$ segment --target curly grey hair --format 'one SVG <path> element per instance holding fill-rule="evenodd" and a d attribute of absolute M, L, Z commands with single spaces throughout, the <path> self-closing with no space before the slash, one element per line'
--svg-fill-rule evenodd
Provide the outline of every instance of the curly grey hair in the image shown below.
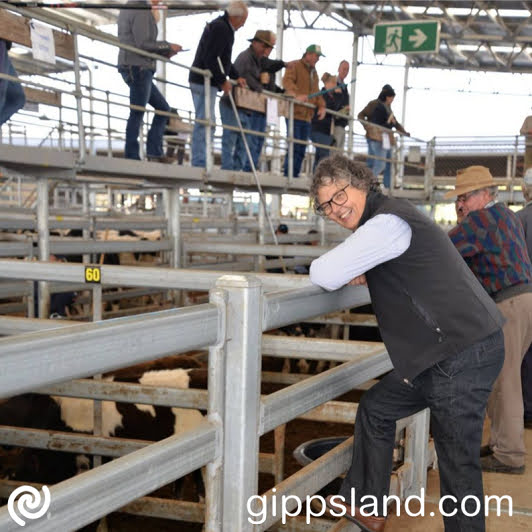
<path fill-rule="evenodd" d="M 320 161 L 314 173 L 313 179 L 310 188 L 310 194 L 312 201 L 316 204 L 319 189 L 332 183 L 347 182 L 352 186 L 356 188 L 367 192 L 380 190 L 378 181 L 370 169 L 362 162 L 352 160 L 343 155 L 335 154 Z"/>

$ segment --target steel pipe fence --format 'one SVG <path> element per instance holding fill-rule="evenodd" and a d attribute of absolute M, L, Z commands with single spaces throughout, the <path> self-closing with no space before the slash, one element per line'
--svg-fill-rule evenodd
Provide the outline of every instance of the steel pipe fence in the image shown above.
<path fill-rule="evenodd" d="M 30 530 L 60 530 L 68 520 L 69 526 L 81 526 L 184 474 L 207 464 L 206 530 L 252 531 L 245 501 L 257 494 L 259 462 L 273 464 L 258 452 L 258 435 L 318 406 L 353 387 L 353 380 L 364 382 L 391 368 L 383 346 L 361 346 L 364 353 L 336 368 L 261 399 L 260 394 L 261 331 L 367 302 L 370 297 L 363 287 L 348 287 L 330 294 L 313 286 L 264 293 L 263 276 L 226 275 L 215 280 L 209 304 L 83 325 L 60 325 L 56 328 L 0 339 L 0 387 L 3 397 L 34 389 L 75 394 L 76 384 L 64 384 L 44 390 L 43 386 L 116 368 L 163 355 L 210 345 L 209 372 L 212 383 L 208 391 L 208 418 L 199 428 L 148 446 L 53 487 L 51 513 L 44 526 L 40 522 L 28 524 Z M 0 277 L 12 276 L 18 279 L 33 275 L 40 280 L 72 279 L 81 272 L 77 265 L 22 263 L 18 261 L 0 261 Z M 124 393 L 132 399 L 183 403 L 193 406 L 204 405 L 205 395 L 181 391 L 169 398 L 164 390 L 153 391 L 133 386 Z M 128 278 L 124 271 L 145 286 L 161 283 L 159 269 L 112 267 L 112 275 L 104 277 L 106 269 L 102 267 L 102 279 Z M 112 383 L 82 381 L 78 384 L 83 393 L 105 399 L 122 397 Z M 143 479 L 125 492 L 116 488 L 133 475 Z M 334 344 L 318 341 L 310 351 L 316 354 L 335 348 Z M 307 488 L 318 488 L 326 482 L 310 474 Z M 418 473 L 416 486 L 405 476 L 409 489 L 417 489 L 424 481 L 423 473 Z M 0 511 L 0 526 L 11 526 L 5 508 Z M 204 279 L 205 272 L 194 272 L 187 281 Z M 272 352 L 280 347 L 266 337 L 265 344 Z M 98 436 L 92 436 L 94 444 L 103 444 Z M 334 462 L 334 457 L 323 458 L 330 464 Z M 75 448 L 77 435 L 69 443 Z M 424 445 L 422 436 L 415 445 Z M 301 349 L 303 356 L 310 343 Z"/>

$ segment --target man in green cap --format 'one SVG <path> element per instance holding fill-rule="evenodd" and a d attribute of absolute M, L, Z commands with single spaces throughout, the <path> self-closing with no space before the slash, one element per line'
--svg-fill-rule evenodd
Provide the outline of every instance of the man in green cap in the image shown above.
<path fill-rule="evenodd" d="M 294 68 L 287 69 L 283 78 L 283 86 L 287 95 L 292 96 L 298 101 L 312 104 L 317 107 L 317 115 L 320 120 L 325 117 L 326 107 L 324 99 L 321 95 L 309 98 L 309 96 L 319 92 L 319 78 L 315 66 L 323 54 L 319 45 L 313 44 L 308 46 L 302 58 L 295 62 Z M 294 121 L 293 138 L 307 142 L 309 140 L 311 131 L 311 123 L 314 112 L 312 108 L 295 104 L 294 109 Z M 293 176 L 298 178 L 306 150 L 306 144 L 295 143 L 293 150 Z M 288 155 L 284 164 L 284 175 L 288 177 Z M 289 129 L 287 117 L 287 130 Z"/>

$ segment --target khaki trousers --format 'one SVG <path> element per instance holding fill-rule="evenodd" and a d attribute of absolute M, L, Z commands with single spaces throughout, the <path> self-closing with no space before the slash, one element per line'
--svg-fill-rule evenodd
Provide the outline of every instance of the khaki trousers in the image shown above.
<path fill-rule="evenodd" d="M 524 465 L 526 452 L 524 441 L 524 411 L 520 373 L 522 361 L 526 352 L 532 341 L 532 293 L 525 293 L 508 299 L 497 304 L 500 311 L 507 320 L 503 328 L 505 349 L 505 358 L 503 367 L 494 385 L 488 401 L 487 412 L 491 422 L 490 445 L 497 459 L 507 465 L 517 467 Z"/>

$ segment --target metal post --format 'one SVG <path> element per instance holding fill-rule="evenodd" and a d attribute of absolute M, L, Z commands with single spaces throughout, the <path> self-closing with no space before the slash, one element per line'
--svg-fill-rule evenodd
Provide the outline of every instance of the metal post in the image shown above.
<path fill-rule="evenodd" d="M 96 149 L 94 139 L 94 116 L 93 93 L 93 78 L 92 71 L 89 66 L 88 70 L 89 82 L 89 118 L 90 130 L 89 153 L 92 155 L 96 155 Z"/>
<path fill-rule="evenodd" d="M 514 154 L 512 164 L 512 172 L 510 177 L 512 178 L 516 177 L 516 171 L 517 165 L 519 140 L 519 136 L 516 135 L 515 139 Z M 523 164 L 523 172 L 527 171 L 526 170 L 526 169 Z M 526 151 L 526 147 L 525 145 L 525 149 Z M 512 189 L 513 191 L 513 186 Z"/>
<path fill-rule="evenodd" d="M 410 464 L 413 469 L 412 482 L 408 488 L 403 493 L 404 497 L 415 495 L 419 496 L 421 488 L 426 488 L 427 480 L 427 470 L 429 458 L 428 456 L 429 450 L 428 443 L 429 439 L 430 409 L 426 409 L 413 416 L 413 421 L 406 427 L 405 442 L 405 464 Z"/>
<path fill-rule="evenodd" d="M 168 231 L 172 244 L 170 266 L 174 268 L 181 268 L 181 251 L 180 212 L 179 189 L 178 187 L 174 187 L 168 190 Z"/>
<path fill-rule="evenodd" d="M 95 284 L 92 291 L 92 307 L 93 321 L 102 321 L 102 284 Z M 101 436 L 103 427 L 103 419 L 102 402 L 99 400 L 93 400 L 93 436 Z M 93 461 L 94 468 L 100 466 L 102 462 L 102 456 L 94 456 Z M 95 380 L 102 380 L 102 374 L 98 374 L 93 376 Z"/>
<path fill-rule="evenodd" d="M 266 227 L 265 220 L 266 213 L 262 202 L 259 202 L 258 222 L 259 226 L 258 237 L 258 243 L 263 246 L 265 242 L 265 231 Z M 262 272 L 264 271 L 265 259 L 265 255 L 258 255 L 255 260 L 255 270 Z"/>
<path fill-rule="evenodd" d="M 319 226 L 320 246 L 322 246 L 326 245 L 325 230 L 325 220 L 323 217 L 319 217 L 318 226 Z"/>
<path fill-rule="evenodd" d="M 167 10 L 158 10 L 161 15 L 160 20 L 158 25 L 161 32 L 161 40 L 167 41 Z M 167 80 L 167 65 L 166 61 L 157 61 L 156 65 L 156 69 L 157 77 L 163 80 Z M 166 83 L 161 81 L 157 81 L 157 86 L 160 91 L 166 99 Z"/>
<path fill-rule="evenodd" d="M 89 184 L 85 182 L 82 186 L 82 208 L 83 216 L 86 220 L 90 220 L 90 205 Z M 91 238 L 91 230 L 88 228 L 83 228 L 82 233 L 84 239 L 88 239 Z M 90 263 L 90 255 L 85 253 L 82 257 L 83 263 Z"/>
<path fill-rule="evenodd" d="M 227 291 L 227 336 L 230 340 L 225 348 L 226 372 L 224 415 L 223 420 L 224 424 L 223 519 L 223 530 L 234 532 L 253 531 L 253 525 L 248 521 L 247 500 L 258 492 L 258 475 L 260 388 L 261 356 L 261 322 L 263 297 L 261 285 L 257 278 L 232 275 L 222 277 L 216 282 L 216 287 Z"/>
<path fill-rule="evenodd" d="M 83 122 L 83 108 L 81 82 L 81 76 L 79 60 L 78 39 L 78 35 L 76 31 L 73 31 L 74 57 L 75 90 L 77 112 L 78 130 L 78 139 L 79 147 L 78 145 L 79 163 L 84 163 L 86 155 L 85 138 L 85 134 Z"/>
<path fill-rule="evenodd" d="M 284 0 L 277 0 L 277 19 L 276 30 L 277 34 L 276 49 L 276 59 L 282 59 L 283 54 L 284 34 Z M 276 75 L 276 82 L 280 87 L 282 83 L 282 75 L 280 69 Z"/>
<path fill-rule="evenodd" d="M 407 93 L 409 89 L 408 82 L 411 60 L 408 56 L 406 59 L 404 72 L 403 95 L 402 104 L 401 125 L 405 126 L 406 115 Z M 405 138 L 402 134 L 400 137 L 399 153 L 397 158 L 399 162 L 397 172 L 401 183 L 404 181 L 404 173 L 405 143 Z M 391 189 L 393 191 L 396 174 L 392 172 L 391 177 Z"/>
<path fill-rule="evenodd" d="M 222 532 L 223 476 L 223 418 L 225 406 L 225 362 L 224 357 L 227 339 L 226 330 L 226 322 L 227 296 L 225 290 L 211 289 L 209 296 L 209 302 L 218 306 L 219 310 L 219 332 L 217 344 L 209 347 L 208 370 L 208 420 L 219 427 L 219 437 L 216 442 L 215 459 L 207 464 L 206 497 L 205 532 Z"/>
<path fill-rule="evenodd" d="M 49 216 L 48 193 L 48 178 L 42 178 L 37 180 L 37 224 L 38 234 L 39 256 L 39 261 L 49 261 L 49 229 L 48 220 Z M 39 318 L 48 318 L 50 313 L 50 292 L 48 282 L 44 281 L 39 281 L 38 314 Z"/>
<path fill-rule="evenodd" d="M 287 137 L 288 145 L 288 177 L 290 181 L 293 177 L 294 153 L 294 101 L 290 99 L 289 104 L 289 110 L 288 133 Z"/>
<path fill-rule="evenodd" d="M 211 108 L 211 82 L 210 77 L 206 75 L 204 83 L 205 87 L 205 119 L 207 123 L 205 127 L 205 139 L 206 161 L 206 174 L 210 176 L 213 166 L 213 158 L 212 135 L 213 127 L 210 120 L 214 121 L 214 117 L 211 117 L 210 106 Z"/>
<path fill-rule="evenodd" d="M 351 157 L 354 152 L 354 121 L 355 103 L 356 81 L 358 62 L 358 44 L 359 36 L 354 32 L 353 38 L 352 56 L 351 65 L 351 78 L 353 81 L 350 85 L 349 102 L 350 108 L 349 112 L 348 135 L 348 152 Z"/>
<path fill-rule="evenodd" d="M 107 125 L 108 147 L 108 157 L 112 157 L 112 150 L 111 127 L 111 121 L 110 98 L 110 92 L 106 90 L 106 101 L 107 121 Z"/>
<path fill-rule="evenodd" d="M 434 136 L 427 144 L 426 153 L 425 164 L 424 189 L 425 195 L 427 199 L 430 197 L 432 189 L 433 183 L 433 179 L 435 175 L 435 149 L 436 139 Z"/>

